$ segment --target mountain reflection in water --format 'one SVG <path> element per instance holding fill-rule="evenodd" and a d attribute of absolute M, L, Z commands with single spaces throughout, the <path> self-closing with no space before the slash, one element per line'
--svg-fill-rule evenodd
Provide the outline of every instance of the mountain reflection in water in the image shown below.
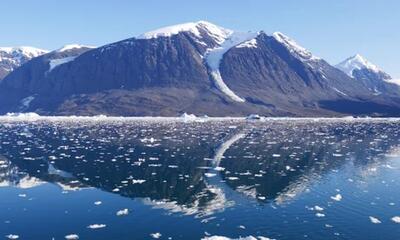
<path fill-rule="evenodd" d="M 350 171 L 361 179 L 376 173 L 376 169 L 382 167 L 390 168 L 390 159 L 399 155 L 399 133 L 400 127 L 398 121 L 361 121 L 327 120 L 323 122 L 311 120 L 295 121 L 276 120 L 263 122 L 240 121 L 236 120 L 196 122 L 189 122 L 124 121 L 42 121 L 13 123 L 8 121 L 0 126 L 0 186 L 27 189 L 50 183 L 58 185 L 65 191 L 71 191 L 93 188 L 126 198 L 138 199 L 155 209 L 162 209 L 168 213 L 193 216 L 207 221 L 214 215 L 235 207 L 238 202 L 245 201 L 275 207 L 287 205 L 308 192 L 314 186 L 320 184 L 336 173 L 342 171 Z"/>

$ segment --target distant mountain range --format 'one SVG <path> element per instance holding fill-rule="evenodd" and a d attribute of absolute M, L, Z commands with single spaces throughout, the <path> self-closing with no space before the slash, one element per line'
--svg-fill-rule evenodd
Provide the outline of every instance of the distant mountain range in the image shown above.
<path fill-rule="evenodd" d="M 334 67 L 321 58 L 317 57 L 288 37 L 281 33 L 267 34 L 263 32 L 237 32 L 217 26 L 209 22 L 201 21 L 168 27 L 143 34 L 136 38 L 128 39 L 96 48 L 78 45 L 70 45 L 51 52 L 38 50 L 31 54 L 12 54 L 4 55 L 0 52 L 0 113 L 15 112 L 35 112 L 45 115 L 95 115 L 99 114 L 129 116 L 176 116 L 186 112 L 198 115 L 221 116 L 243 116 L 254 113 L 269 116 L 342 116 L 346 115 L 391 116 L 400 116 L 400 88 L 388 74 L 358 55 L 348 59 Z"/>

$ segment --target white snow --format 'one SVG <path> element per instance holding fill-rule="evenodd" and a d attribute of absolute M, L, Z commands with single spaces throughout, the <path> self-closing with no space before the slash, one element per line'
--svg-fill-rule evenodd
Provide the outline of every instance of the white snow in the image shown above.
<path fill-rule="evenodd" d="M 56 50 L 56 52 L 63 52 L 75 49 L 88 48 L 97 48 L 94 46 L 83 45 L 77 44 L 68 44 L 70 45 L 66 45 Z"/>
<path fill-rule="evenodd" d="M 26 46 L 22 46 L 20 47 L 0 47 L 0 55 L 2 51 L 3 52 L 8 54 L 15 55 L 21 54 L 27 57 L 32 58 L 48 53 L 50 51 L 37 48 Z"/>
<path fill-rule="evenodd" d="M 232 32 L 229 36 L 225 41 L 221 43 L 221 45 L 215 48 L 208 50 L 205 57 L 207 64 L 211 70 L 211 75 L 214 81 L 215 86 L 223 93 L 227 96 L 234 101 L 239 102 L 245 102 L 245 100 L 234 93 L 225 83 L 221 75 L 219 70 L 220 64 L 225 53 L 229 51 L 232 48 L 244 42 L 254 39 L 259 33 L 249 32 L 245 33 L 237 32 Z"/>
<path fill-rule="evenodd" d="M 24 110 L 28 108 L 29 108 L 30 104 L 35 98 L 34 96 L 29 96 L 25 98 L 20 101 L 21 106 L 20 107 L 24 109 Z"/>
<path fill-rule="evenodd" d="M 36 48 L 22 46 L 24 47 L 0 47 L 0 63 L 5 61 L 6 65 L 10 65 L 5 70 L 9 72 L 13 71 L 16 67 L 18 67 L 24 63 L 25 62 L 31 59 L 42 55 L 48 53 L 48 52 L 49 51 Z"/>
<path fill-rule="evenodd" d="M 189 32 L 195 35 L 196 37 L 201 38 L 201 31 L 205 31 L 210 36 L 219 44 L 223 42 L 232 32 L 231 30 L 220 27 L 208 22 L 204 21 L 200 21 L 196 22 L 192 22 L 176 25 L 166 27 L 145 33 L 139 36 L 138 39 L 151 39 L 161 37 L 170 37 L 178 34 L 182 32 Z"/>
<path fill-rule="evenodd" d="M 296 56 L 301 60 L 305 61 L 312 60 L 319 60 L 320 58 L 315 56 L 309 51 L 287 36 L 280 32 L 275 32 L 274 34 L 273 32 L 273 37 L 279 42 L 283 44 L 290 52 Z"/>
<path fill-rule="evenodd" d="M 54 59 L 50 60 L 49 65 L 49 70 L 46 72 L 50 72 L 55 68 L 63 64 L 73 61 L 78 56 L 73 56 L 71 57 L 67 57 L 58 59 Z"/>
<path fill-rule="evenodd" d="M 389 79 L 384 81 L 386 81 L 386 82 L 398 85 L 400 86 L 400 79 Z"/>
<path fill-rule="evenodd" d="M 337 68 L 341 70 L 349 76 L 353 78 L 353 71 L 356 70 L 367 69 L 377 73 L 381 71 L 377 66 L 371 63 L 362 56 L 360 54 L 356 54 L 356 55 L 345 60 L 337 65 L 336 66 Z"/>
<path fill-rule="evenodd" d="M 236 48 L 257 48 L 257 40 L 255 39 L 251 39 L 251 40 L 244 42 L 236 46 Z"/>
<path fill-rule="evenodd" d="M 334 87 L 332 87 L 333 90 L 338 93 L 345 96 L 349 96 L 347 94 L 341 91 Z"/>

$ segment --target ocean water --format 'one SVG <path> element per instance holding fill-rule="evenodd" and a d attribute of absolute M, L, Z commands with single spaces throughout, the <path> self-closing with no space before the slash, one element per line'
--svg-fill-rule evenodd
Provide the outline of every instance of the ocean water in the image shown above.
<path fill-rule="evenodd" d="M 152 239 L 283 239 L 361 239 L 400 239 L 400 121 L 393 119 L 331 119 L 274 119 L 263 121 L 250 121 L 234 119 L 219 120 L 185 121 L 174 119 L 57 119 L 15 120 L 11 119 L 0 119 L 0 239 L 98 239 L 111 240 Z"/>

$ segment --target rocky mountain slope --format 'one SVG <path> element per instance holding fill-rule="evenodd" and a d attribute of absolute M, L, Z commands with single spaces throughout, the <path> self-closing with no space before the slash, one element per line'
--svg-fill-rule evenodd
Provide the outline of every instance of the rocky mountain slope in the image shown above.
<path fill-rule="evenodd" d="M 128 39 L 93 49 L 89 48 L 73 48 L 66 51 L 55 51 L 34 59 L 8 75 L 0 84 L 0 112 L 33 111 L 43 114 L 60 115 L 93 115 L 97 114 L 133 116 L 175 116 L 184 112 L 189 112 L 197 115 L 222 116 L 242 116 L 254 113 L 270 116 L 324 116 L 363 115 L 400 116 L 400 91 L 387 91 L 377 95 L 375 89 L 361 81 L 356 81 L 345 73 L 300 46 L 293 40 L 281 33 L 267 34 L 263 32 L 235 32 L 204 21 L 167 27 L 146 33 L 136 38 Z"/>

